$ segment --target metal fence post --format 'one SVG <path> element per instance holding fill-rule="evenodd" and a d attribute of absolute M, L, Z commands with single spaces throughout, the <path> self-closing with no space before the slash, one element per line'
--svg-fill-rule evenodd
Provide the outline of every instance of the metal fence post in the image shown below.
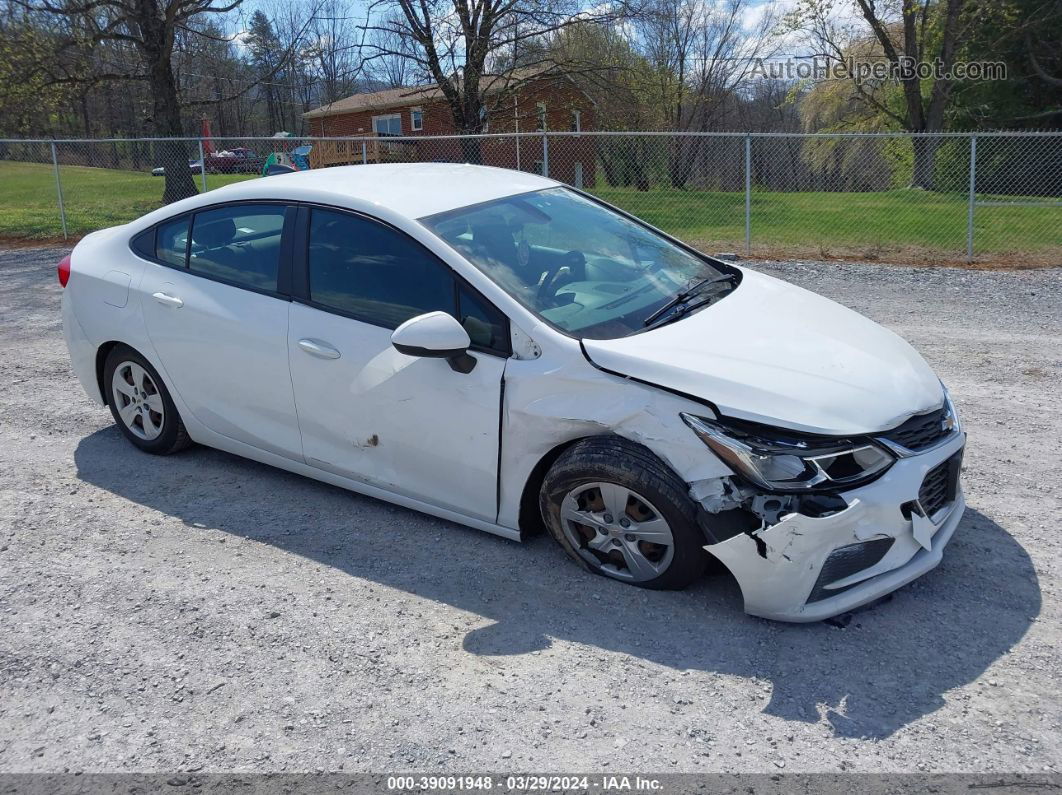
<path fill-rule="evenodd" d="M 745 253 L 748 257 L 751 252 L 751 135 L 745 135 Z"/>
<path fill-rule="evenodd" d="M 367 166 L 367 142 L 363 140 L 361 143 L 362 157 L 362 164 Z"/>
<path fill-rule="evenodd" d="M 203 139 L 199 138 L 198 144 L 199 150 L 199 163 L 201 174 L 201 178 L 202 192 L 207 192 L 208 188 L 207 183 L 207 174 L 205 162 L 205 157 Z"/>
<path fill-rule="evenodd" d="M 54 140 L 51 143 L 51 150 L 55 179 L 59 212 L 64 239 L 68 239 L 68 234 L 64 203 L 57 154 L 56 144 Z"/>
<path fill-rule="evenodd" d="M 543 156 L 542 161 L 542 176 L 549 178 L 549 163 L 548 140 L 547 134 L 543 133 L 542 140 L 542 152 Z"/>
<path fill-rule="evenodd" d="M 967 236 L 967 263 L 972 262 L 974 254 L 974 223 L 976 188 L 976 152 L 977 136 L 973 133 L 970 140 L 969 190 L 968 201 Z"/>

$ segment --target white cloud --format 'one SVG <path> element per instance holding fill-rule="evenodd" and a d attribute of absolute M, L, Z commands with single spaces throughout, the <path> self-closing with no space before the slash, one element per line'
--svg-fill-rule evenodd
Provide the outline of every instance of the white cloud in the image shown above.
<path fill-rule="evenodd" d="M 243 52 L 247 47 L 247 41 L 250 35 L 249 30 L 240 30 L 229 35 L 228 39 L 239 51 Z"/>
<path fill-rule="evenodd" d="M 817 50 L 804 33 L 787 29 L 781 24 L 787 14 L 797 9 L 799 0 L 760 0 L 750 4 L 745 10 L 742 24 L 747 31 L 755 31 L 769 14 L 773 18 L 774 22 L 771 40 L 772 48 L 779 58 L 809 56 Z M 830 24 L 839 34 L 837 38 L 841 41 L 846 41 L 852 38 L 866 35 L 869 31 L 867 24 L 854 0 L 840 0 L 828 6 L 828 19 Z"/>

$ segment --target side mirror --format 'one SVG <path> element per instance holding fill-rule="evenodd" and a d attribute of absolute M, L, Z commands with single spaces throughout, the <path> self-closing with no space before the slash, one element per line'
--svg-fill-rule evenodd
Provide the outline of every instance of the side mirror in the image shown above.
<path fill-rule="evenodd" d="M 475 367 L 476 359 L 468 354 L 467 350 L 471 343 L 468 333 L 460 323 L 450 315 L 441 311 L 436 311 L 414 317 L 401 324 L 392 334 L 391 341 L 395 349 L 401 353 L 409 356 L 447 359 L 450 366 L 455 372 L 468 373 Z"/>

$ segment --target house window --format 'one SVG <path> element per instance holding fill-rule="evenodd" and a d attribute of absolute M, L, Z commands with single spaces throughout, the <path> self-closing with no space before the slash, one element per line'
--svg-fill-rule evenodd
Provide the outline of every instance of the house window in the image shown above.
<path fill-rule="evenodd" d="M 572 116 L 571 131 L 576 133 L 581 132 L 581 112 L 578 110 L 572 110 Z"/>
<path fill-rule="evenodd" d="M 541 102 L 536 104 L 537 122 L 537 131 L 546 131 L 547 127 L 546 104 Z"/>
<path fill-rule="evenodd" d="M 415 108 L 410 110 L 411 128 L 412 131 L 419 131 L 423 130 L 423 111 L 419 108 Z"/>
<path fill-rule="evenodd" d="M 391 136 L 402 136 L 401 114 L 388 114 L 390 115 L 374 116 L 372 120 L 373 128 L 373 132 L 378 136 L 384 137 Z"/>

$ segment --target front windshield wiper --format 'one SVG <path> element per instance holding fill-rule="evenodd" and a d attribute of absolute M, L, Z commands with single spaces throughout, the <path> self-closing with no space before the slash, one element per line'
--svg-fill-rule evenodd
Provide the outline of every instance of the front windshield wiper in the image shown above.
<path fill-rule="evenodd" d="M 714 303 L 721 296 L 717 294 L 689 303 L 683 304 L 673 312 L 664 316 L 649 324 L 645 329 L 650 330 L 673 322 L 696 310 Z"/>
<path fill-rule="evenodd" d="M 718 276 L 702 280 L 681 291 L 666 303 L 644 319 L 643 326 L 649 327 L 655 323 L 671 310 L 681 306 L 704 288 L 711 285 L 729 281 L 737 283 L 737 274 L 725 273 Z M 692 308 L 699 306 L 704 302 L 699 302 L 692 307 L 688 305 L 678 312 L 679 317 Z"/>

